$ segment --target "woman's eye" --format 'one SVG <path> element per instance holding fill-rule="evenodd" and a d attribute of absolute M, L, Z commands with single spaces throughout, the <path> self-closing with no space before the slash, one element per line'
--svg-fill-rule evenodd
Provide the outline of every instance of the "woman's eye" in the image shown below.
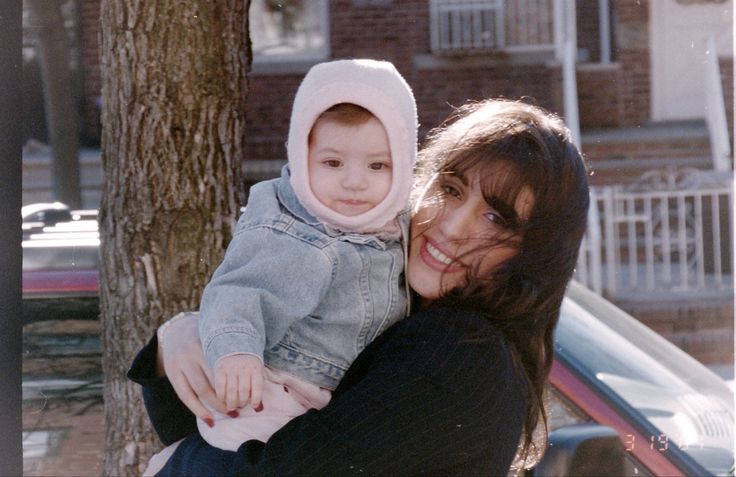
<path fill-rule="evenodd" d="M 383 170 L 390 168 L 390 165 L 386 163 L 380 162 L 374 162 L 369 165 L 369 168 L 376 171 Z"/>
<path fill-rule="evenodd" d="M 497 226 L 503 227 L 504 228 L 508 226 L 508 221 L 502 216 L 498 213 L 494 211 L 489 211 L 486 215 L 489 221 L 493 223 Z"/>
<path fill-rule="evenodd" d="M 336 159 L 328 159 L 323 161 L 323 164 L 329 167 L 334 168 L 340 167 L 341 163 L 342 162 Z"/>
<path fill-rule="evenodd" d="M 441 187 L 442 191 L 446 194 L 456 198 L 460 198 L 461 194 L 460 190 L 456 187 L 450 184 L 442 184 Z"/>

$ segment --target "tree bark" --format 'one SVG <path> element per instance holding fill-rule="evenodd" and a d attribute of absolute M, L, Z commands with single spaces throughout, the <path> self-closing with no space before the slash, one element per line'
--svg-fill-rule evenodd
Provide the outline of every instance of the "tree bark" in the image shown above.
<path fill-rule="evenodd" d="M 242 199 L 239 163 L 243 156 L 244 119 L 251 52 L 248 34 L 247 0 L 103 0 L 101 4 L 101 52 L 103 109 L 102 162 L 105 177 L 100 212 L 101 262 L 100 306 L 102 315 L 104 391 L 106 434 L 105 475 L 141 475 L 150 455 L 162 446 L 154 437 L 143 408 L 139 387 L 127 381 L 125 374 L 134 356 L 161 323 L 179 311 L 198 309 L 202 289 L 221 259 L 230 240 Z"/>
<path fill-rule="evenodd" d="M 41 69 L 44 88 L 44 96 L 46 123 L 53 152 L 52 165 L 52 181 L 54 198 L 74 208 L 82 207 L 78 151 L 79 119 L 72 84 L 68 42 L 59 0 L 27 0 L 37 26 Z"/>

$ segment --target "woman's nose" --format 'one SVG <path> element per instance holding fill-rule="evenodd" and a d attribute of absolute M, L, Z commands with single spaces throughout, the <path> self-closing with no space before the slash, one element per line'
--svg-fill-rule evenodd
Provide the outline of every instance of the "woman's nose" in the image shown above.
<path fill-rule="evenodd" d="M 454 240 L 466 239 L 471 236 L 474 223 L 474 219 L 470 209 L 466 203 L 456 207 L 446 206 L 438 219 L 440 230 L 447 239 Z"/>

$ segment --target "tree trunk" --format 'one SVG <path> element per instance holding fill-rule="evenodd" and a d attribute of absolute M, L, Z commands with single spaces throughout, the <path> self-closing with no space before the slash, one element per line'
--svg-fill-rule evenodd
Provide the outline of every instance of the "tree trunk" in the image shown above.
<path fill-rule="evenodd" d="M 102 314 L 104 391 L 106 432 L 105 475 L 141 475 L 149 456 L 161 446 L 154 436 L 143 408 L 140 388 L 126 379 L 126 372 L 137 351 L 146 343 L 159 324 L 179 311 L 198 309 L 203 287 L 222 258 L 231 237 L 242 198 L 238 162 L 243 158 L 244 118 L 251 51 L 248 35 L 247 0 L 103 0 L 101 4 L 101 52 L 103 108 L 102 163 L 105 176 L 100 213 L 101 257 L 100 305 Z"/>
<path fill-rule="evenodd" d="M 37 26 L 40 61 L 43 82 L 46 123 L 53 152 L 52 167 L 52 181 L 54 198 L 74 208 L 82 207 L 78 152 L 78 113 L 72 85 L 68 42 L 59 0 L 27 0 Z"/>

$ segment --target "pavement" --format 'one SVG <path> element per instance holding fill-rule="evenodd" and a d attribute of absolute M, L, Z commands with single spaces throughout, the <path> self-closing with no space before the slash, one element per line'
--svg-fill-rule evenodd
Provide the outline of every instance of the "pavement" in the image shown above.
<path fill-rule="evenodd" d="M 105 436 L 99 339 L 99 320 L 58 320 L 32 323 L 24 326 L 23 393 L 22 419 L 23 423 L 23 476 L 96 477 L 103 475 L 103 457 Z"/>

